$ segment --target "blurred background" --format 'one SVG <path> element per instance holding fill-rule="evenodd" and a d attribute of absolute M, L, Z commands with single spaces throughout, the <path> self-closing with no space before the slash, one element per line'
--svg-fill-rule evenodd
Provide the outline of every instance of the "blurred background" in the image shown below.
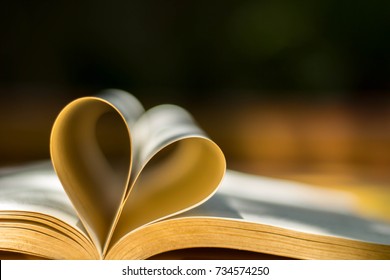
<path fill-rule="evenodd" d="M 114 1 L 4 1 L 0 10 L 0 164 L 6 165 L 49 157 L 49 138 L 51 126 L 60 109 L 76 97 L 94 94 L 104 88 L 120 88 L 133 93 L 148 108 L 161 103 L 173 103 L 186 107 L 206 131 L 224 150 L 230 168 L 263 175 L 314 181 L 329 185 L 352 182 L 354 186 L 368 181 L 388 185 L 390 181 L 390 23 L 389 19 L 390 1 L 343 1 L 327 0 L 309 1 L 265 0 L 183 1 Z"/>

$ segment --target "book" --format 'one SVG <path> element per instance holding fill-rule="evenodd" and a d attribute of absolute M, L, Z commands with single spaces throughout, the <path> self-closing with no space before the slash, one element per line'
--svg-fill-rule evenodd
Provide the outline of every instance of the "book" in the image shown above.
<path fill-rule="evenodd" d="M 164 257 L 185 258 L 225 258 L 228 251 L 233 257 L 256 258 L 330 259 L 390 259 L 390 220 L 382 218 L 374 218 L 358 210 L 355 198 L 351 194 L 331 189 L 320 188 L 297 182 L 253 175 L 227 169 L 223 152 L 201 129 L 187 111 L 175 105 L 160 105 L 146 111 L 138 100 L 129 93 L 119 90 L 107 90 L 96 96 L 78 98 L 61 111 L 53 125 L 50 142 L 51 160 L 0 169 L 0 258 L 16 258 L 22 254 L 36 258 L 59 259 L 143 259 Z"/>

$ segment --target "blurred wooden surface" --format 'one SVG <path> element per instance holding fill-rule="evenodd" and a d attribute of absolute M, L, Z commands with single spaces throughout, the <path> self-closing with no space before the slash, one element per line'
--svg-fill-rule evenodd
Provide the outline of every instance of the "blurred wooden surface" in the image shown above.
<path fill-rule="evenodd" d="M 383 219 L 390 220 L 390 104 L 386 103 L 347 104 L 336 102 L 261 102 L 261 100 L 251 100 L 214 108 L 208 107 L 196 112 L 198 119 L 214 140 L 221 146 L 227 157 L 228 168 L 265 176 L 298 181 L 326 188 L 333 188 L 354 193 L 359 201 L 362 212 Z"/>
<path fill-rule="evenodd" d="M 294 177 L 299 174 L 312 173 L 322 175 L 329 173 L 340 176 L 360 176 L 387 182 L 390 178 L 390 103 L 362 104 L 344 104 L 339 102 L 267 101 L 258 98 L 242 99 L 238 93 L 236 98 L 210 102 L 183 104 L 186 109 L 190 111 L 199 124 L 222 149 L 227 157 L 228 167 L 261 174 Z M 0 165 L 6 165 L 49 157 L 49 140 L 51 127 L 57 115 L 66 104 L 78 96 L 92 94 L 88 92 L 61 91 L 57 92 L 48 90 L 46 92 L 18 95 L 12 92 L 0 92 Z"/>

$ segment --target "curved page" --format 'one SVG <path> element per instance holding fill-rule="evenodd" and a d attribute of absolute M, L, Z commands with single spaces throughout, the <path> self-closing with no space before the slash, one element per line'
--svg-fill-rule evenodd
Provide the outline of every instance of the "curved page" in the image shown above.
<path fill-rule="evenodd" d="M 135 125 L 133 130 L 134 150 L 134 163 L 131 181 L 132 185 L 119 220 L 111 243 L 115 243 L 121 238 L 139 226 L 180 213 L 198 205 L 208 199 L 216 190 L 224 174 L 226 166 L 223 153 L 216 144 L 206 137 L 186 111 L 179 107 L 172 105 L 162 105 L 154 108 L 145 113 Z"/>
<path fill-rule="evenodd" d="M 225 171 L 225 159 L 219 147 L 204 135 L 187 112 L 179 107 L 171 105 L 158 106 L 150 110 L 137 119 L 143 110 L 131 95 L 121 91 L 104 92 L 104 97 L 89 97 L 77 99 L 64 108 L 58 117 L 53 127 L 51 141 L 51 154 L 54 167 L 65 189 L 92 239 L 99 246 L 103 246 L 103 256 L 108 247 L 115 228 L 114 242 L 138 226 L 182 212 L 203 202 L 214 193 Z"/>
<path fill-rule="evenodd" d="M 122 91 L 112 90 L 104 92 L 103 97 L 87 97 L 78 99 L 72 102 L 61 111 L 54 124 L 51 136 L 51 157 L 58 176 L 89 234 L 97 247 L 102 247 L 107 238 L 124 197 L 129 180 L 132 158 L 130 133 L 129 128 L 143 111 L 142 107 L 134 97 Z M 117 106 L 123 111 L 127 109 L 126 113 L 120 112 Z"/>

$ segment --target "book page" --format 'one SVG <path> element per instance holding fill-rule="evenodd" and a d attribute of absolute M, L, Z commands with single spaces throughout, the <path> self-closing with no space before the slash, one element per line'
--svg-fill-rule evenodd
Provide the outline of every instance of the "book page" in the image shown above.
<path fill-rule="evenodd" d="M 56 175 L 50 162 L 46 161 L 27 165 L 22 167 L 2 168 L 0 171 L 0 215 L 5 212 L 9 213 L 16 212 L 20 213 L 20 211 L 32 213 L 39 213 L 56 218 L 68 224 L 86 236 L 86 233 L 72 205 Z"/>
<path fill-rule="evenodd" d="M 150 159 L 165 147 L 174 142 L 183 138 L 196 137 L 206 137 L 205 133 L 196 125 L 191 115 L 186 111 L 180 107 L 169 104 L 157 106 L 149 110 L 135 123 L 132 134 L 133 135 L 134 157 L 134 165 L 132 170 L 133 180 L 135 180 L 136 176 Z"/>
<path fill-rule="evenodd" d="M 357 211 L 357 201 L 353 194 L 332 190 L 323 189 L 301 183 L 252 175 L 245 174 L 228 170 L 216 194 L 207 202 L 188 212 L 182 214 L 183 217 L 194 216 L 199 216 L 231 219 L 254 223 L 266 224 L 287 229 L 326 236 L 333 236 L 362 241 L 381 244 L 390 244 L 390 223 L 385 221 L 366 216 Z"/>
<path fill-rule="evenodd" d="M 98 97 L 90 97 L 80 98 L 72 102 L 63 109 L 54 123 L 51 136 L 51 156 L 57 175 L 91 238 L 97 246 L 103 247 L 103 255 L 106 250 L 114 229 L 119 237 L 144 224 L 172 215 L 201 203 L 214 193 L 225 171 L 225 160 L 221 149 L 199 129 L 188 112 L 178 106 L 170 105 L 157 106 L 143 113 L 143 108 L 133 96 L 123 91 L 111 90 Z"/>
<path fill-rule="evenodd" d="M 145 110 L 141 103 L 134 96 L 129 93 L 122 90 L 116 89 L 109 89 L 99 92 L 97 96 L 111 103 L 123 116 L 130 130 L 134 127 L 133 126 L 145 111 Z"/>
<path fill-rule="evenodd" d="M 138 100 L 128 93 L 118 90 L 109 90 L 104 92 L 99 96 L 79 98 L 67 105 L 59 114 L 53 126 L 50 145 L 51 158 L 57 174 L 64 188 L 86 229 L 89 235 L 97 247 L 102 247 L 106 241 L 126 192 L 128 185 L 133 156 L 130 129 L 144 110 Z"/>
<path fill-rule="evenodd" d="M 225 159 L 221 150 L 216 144 L 206 137 L 204 133 L 196 124 L 188 112 L 181 108 L 173 105 L 161 105 L 149 110 L 138 120 L 133 129 L 134 151 L 134 160 L 131 181 L 131 186 L 115 231 L 114 242 L 137 227 L 189 209 L 205 201 L 216 191 L 225 171 Z"/>

